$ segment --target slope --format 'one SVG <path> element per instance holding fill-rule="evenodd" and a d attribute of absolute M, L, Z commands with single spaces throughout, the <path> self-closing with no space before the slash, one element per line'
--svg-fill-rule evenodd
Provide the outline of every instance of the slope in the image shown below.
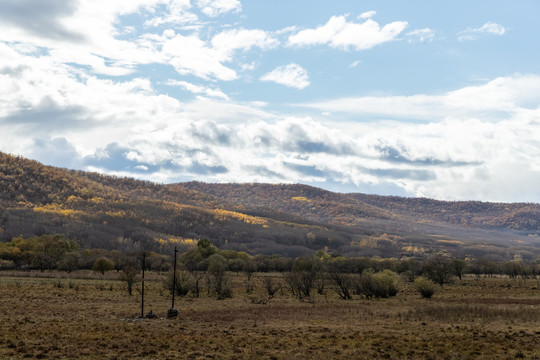
<path fill-rule="evenodd" d="M 246 251 L 252 254 L 278 254 L 293 256 L 324 249 L 331 253 L 359 256 L 399 257 L 404 256 L 426 256 L 435 252 L 448 252 L 456 256 L 486 256 L 508 259 L 518 254 L 531 260 L 539 255 L 540 243 L 534 225 L 539 219 L 539 206 L 534 204 L 500 204 L 465 202 L 459 203 L 442 202 L 426 199 L 413 199 L 356 194 L 339 194 L 303 185 L 240 184 L 208 184 L 197 182 L 163 185 L 132 179 L 45 166 L 35 161 L 0 153 L 0 239 L 6 242 L 19 235 L 26 237 L 48 233 L 61 233 L 78 241 L 81 246 L 123 250 L 145 249 L 161 252 L 175 247 L 186 248 L 200 238 L 206 238 L 221 248 Z"/>

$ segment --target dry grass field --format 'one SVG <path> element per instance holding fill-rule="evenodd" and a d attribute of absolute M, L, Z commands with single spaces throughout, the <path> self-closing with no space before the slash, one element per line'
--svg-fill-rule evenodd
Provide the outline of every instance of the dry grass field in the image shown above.
<path fill-rule="evenodd" d="M 443 287 L 430 299 L 421 299 L 410 283 L 402 282 L 400 291 L 395 298 L 367 300 L 357 297 L 353 300 L 341 300 L 329 289 L 325 295 L 316 295 L 311 303 L 297 301 L 285 287 L 266 304 L 253 304 L 250 299 L 263 291 L 259 283 L 253 295 L 246 295 L 243 284 L 246 276 L 233 274 L 235 296 L 231 299 L 219 300 L 206 296 L 206 289 L 201 298 L 177 298 L 175 306 L 179 311 L 179 317 L 171 320 L 164 318 L 171 303 L 170 295 L 163 287 L 160 276 L 152 274 L 146 283 L 145 312 L 152 310 L 158 319 L 140 319 L 140 292 L 135 290 L 133 296 L 128 296 L 124 283 L 114 279 L 117 274 L 109 273 L 103 277 L 89 273 L 66 274 L 49 273 L 50 278 L 36 277 L 34 273 L 0 273 L 0 359 L 294 359 L 462 359 L 540 359 L 540 285 L 538 280 L 480 279 L 468 278 Z M 280 276 L 256 274 L 258 282 L 262 276 Z"/>

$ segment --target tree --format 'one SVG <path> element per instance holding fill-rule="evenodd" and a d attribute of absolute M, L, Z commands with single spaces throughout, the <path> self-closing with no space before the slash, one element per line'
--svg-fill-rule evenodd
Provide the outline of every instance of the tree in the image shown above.
<path fill-rule="evenodd" d="M 106 257 L 100 257 L 95 261 L 93 265 L 92 270 L 97 272 L 101 272 L 102 276 L 106 271 L 110 271 L 114 269 L 114 262 Z"/>
<path fill-rule="evenodd" d="M 136 280 L 138 274 L 140 270 L 139 264 L 137 260 L 132 258 L 127 261 L 122 268 L 120 275 L 120 279 L 125 282 L 126 282 L 128 293 L 131 297 L 132 293 L 132 287 Z"/>
<path fill-rule="evenodd" d="M 296 259 L 293 265 L 292 271 L 284 276 L 285 280 L 289 285 L 293 294 L 299 297 L 299 299 L 309 299 L 311 294 L 311 290 L 313 287 L 317 276 L 321 269 L 322 264 L 319 258 L 312 256 L 303 256 Z"/>
<path fill-rule="evenodd" d="M 517 279 L 519 276 L 523 276 L 524 278 L 527 273 L 526 267 L 524 265 L 521 261 L 517 261 L 513 260 L 503 264 L 504 270 L 504 271 L 509 277 L 513 279 Z"/>
<path fill-rule="evenodd" d="M 424 268 L 425 273 L 428 278 L 441 286 L 444 284 L 449 282 L 453 274 L 452 261 L 446 257 L 441 255 L 435 255 L 428 260 Z"/>
<path fill-rule="evenodd" d="M 346 274 L 336 271 L 331 271 L 329 274 L 329 279 L 331 284 L 330 288 L 336 292 L 340 298 L 345 300 L 352 299 L 351 291 L 353 284 L 352 278 L 350 274 Z"/>
<path fill-rule="evenodd" d="M 227 267 L 227 260 L 222 256 L 218 254 L 212 254 L 208 259 L 208 273 L 212 276 L 213 284 L 213 288 L 214 292 L 218 299 L 224 299 L 230 297 L 232 297 L 232 293 L 228 277 L 226 273 Z"/>
<path fill-rule="evenodd" d="M 79 269 L 79 262 L 81 257 L 79 253 L 74 251 L 73 252 L 69 252 L 65 254 L 58 264 L 58 268 L 61 270 L 69 272 Z"/>
<path fill-rule="evenodd" d="M 180 261 L 184 264 L 186 269 L 191 272 L 197 270 L 201 270 L 201 262 L 207 259 L 212 255 L 217 253 L 218 249 L 214 246 L 206 239 L 202 239 L 198 241 L 198 242 L 196 247 L 191 248 L 180 256 Z"/>
<path fill-rule="evenodd" d="M 253 259 L 249 259 L 249 260 L 244 261 L 242 270 L 244 271 L 247 277 L 247 280 L 250 281 L 253 274 L 253 273 L 257 271 L 257 264 Z"/>
<path fill-rule="evenodd" d="M 459 276 L 457 277 L 461 280 L 463 275 L 465 271 L 466 265 L 465 261 L 464 261 L 460 259 L 453 259 L 452 262 L 452 271 L 455 276 Z"/>

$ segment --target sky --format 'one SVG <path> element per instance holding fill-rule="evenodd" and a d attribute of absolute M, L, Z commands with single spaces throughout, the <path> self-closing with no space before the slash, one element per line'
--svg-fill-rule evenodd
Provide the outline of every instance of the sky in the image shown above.
<path fill-rule="evenodd" d="M 395 1 L 231 0 L 0 0 L 0 151 L 27 157 L 51 165 L 168 183 L 196 180 L 207 182 L 303 183 L 334 191 L 455 200 L 474 200 L 504 202 L 540 202 L 540 2 L 532 0 L 509 1 L 487 0 L 441 2 L 427 0 Z"/>

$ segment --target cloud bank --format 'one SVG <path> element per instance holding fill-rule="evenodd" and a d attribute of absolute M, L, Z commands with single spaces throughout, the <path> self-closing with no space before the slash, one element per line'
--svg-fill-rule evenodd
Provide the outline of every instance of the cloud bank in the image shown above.
<path fill-rule="evenodd" d="M 399 41 L 405 46 L 415 43 L 422 47 L 436 41 L 435 30 L 425 27 L 408 30 L 407 20 L 380 24 L 374 20 L 376 11 L 363 12 L 352 21 L 346 16 L 330 16 L 327 23 L 307 29 L 294 26 L 274 30 L 250 29 L 232 23 L 213 27 L 219 17 L 239 16 L 245 11 L 238 0 L 200 0 L 58 1 L 0 0 L 0 150 L 27 156 L 49 164 L 164 182 L 195 180 L 218 182 L 266 182 L 307 183 L 335 190 L 432 197 L 451 200 L 472 199 L 503 201 L 540 201 L 537 185 L 540 181 L 540 85 L 540 77 L 531 73 L 497 77 L 438 93 L 386 94 L 332 97 L 319 91 L 317 101 L 303 95 L 321 90 L 314 83 L 319 74 L 308 67 L 306 58 L 296 54 L 309 48 L 354 54 L 341 63 L 350 71 L 358 71 L 371 60 L 357 57 L 375 47 Z M 263 97 L 239 96 L 238 83 L 250 90 L 255 82 L 266 89 L 276 87 L 286 95 L 299 95 L 277 110 Z M 504 36 L 504 26 L 490 22 L 460 33 L 462 40 L 479 39 L 480 35 Z M 281 48 L 290 58 L 273 58 L 270 67 L 262 66 L 263 57 Z"/>

